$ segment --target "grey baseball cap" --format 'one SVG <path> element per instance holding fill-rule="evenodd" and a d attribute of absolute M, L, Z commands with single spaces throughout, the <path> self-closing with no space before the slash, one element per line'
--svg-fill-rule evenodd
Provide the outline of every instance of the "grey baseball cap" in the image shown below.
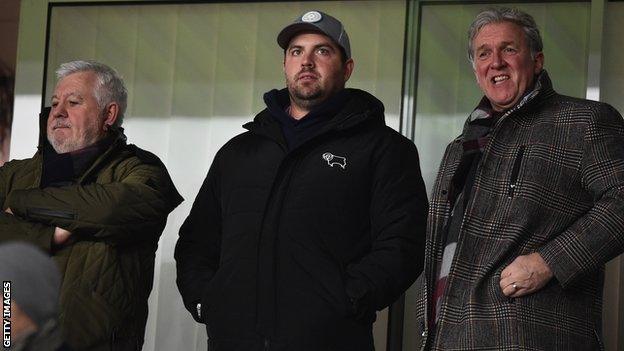
<path fill-rule="evenodd" d="M 351 58 L 350 45 L 349 39 L 342 23 L 334 17 L 320 11 L 308 11 L 295 19 L 294 22 L 284 27 L 278 35 L 277 42 L 283 49 L 287 49 L 290 42 L 293 37 L 302 32 L 310 31 L 319 32 L 329 37 L 344 50 L 347 59 Z"/>

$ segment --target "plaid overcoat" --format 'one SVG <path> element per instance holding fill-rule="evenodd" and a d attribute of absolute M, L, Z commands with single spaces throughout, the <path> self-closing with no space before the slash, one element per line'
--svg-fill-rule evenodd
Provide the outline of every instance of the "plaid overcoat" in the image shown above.
<path fill-rule="evenodd" d="M 425 270 L 419 279 L 418 315 L 423 348 L 434 350 L 602 350 L 601 331 L 602 290 L 605 263 L 624 251 L 624 123 L 619 113 L 609 105 L 560 95 L 554 91 L 547 73 L 543 70 L 533 91 L 497 121 L 477 169 L 475 181 L 462 223 L 455 255 L 448 278 L 447 293 L 442 302 L 436 333 L 430 332 L 427 321 L 435 278 L 435 265 L 441 260 L 444 248 L 445 225 L 451 210 L 447 197 L 451 180 L 462 155 L 462 135 L 449 144 L 443 157 L 430 202 L 426 251 Z M 553 271 L 554 277 L 543 289 L 530 295 L 515 299 L 504 297 L 499 284 L 501 271 L 518 256 L 539 252 Z"/>

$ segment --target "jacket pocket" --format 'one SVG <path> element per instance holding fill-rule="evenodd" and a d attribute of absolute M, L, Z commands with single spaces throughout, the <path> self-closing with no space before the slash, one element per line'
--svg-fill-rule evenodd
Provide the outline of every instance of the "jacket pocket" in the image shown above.
<path fill-rule="evenodd" d="M 196 312 L 198 315 L 200 322 L 206 324 L 207 322 L 207 315 L 209 314 L 210 306 L 214 302 L 215 294 L 213 293 L 214 289 L 214 277 L 208 283 L 202 294 L 199 302 L 199 306 L 196 306 Z"/>
<path fill-rule="evenodd" d="M 232 274 L 228 265 L 218 268 L 212 278 L 208 282 L 204 288 L 199 302 L 201 303 L 201 322 L 208 325 L 213 318 L 209 318 L 213 313 L 213 306 L 218 305 L 221 301 L 221 296 L 223 293 L 224 285 Z"/>
<path fill-rule="evenodd" d="M 107 301 L 101 296 L 95 292 L 80 289 L 82 290 L 70 292 L 68 299 L 63 308 L 63 325 L 65 329 L 69 331 L 67 339 L 68 343 L 74 348 L 79 349 L 92 349 L 109 343 L 113 340 L 113 335 L 120 325 L 121 317 L 121 313 L 117 310 Z"/>
<path fill-rule="evenodd" d="M 517 186 L 518 176 L 520 171 L 520 167 L 523 159 L 526 146 L 521 146 L 516 157 L 514 161 L 511 175 L 510 180 L 508 192 L 508 197 L 513 198 L 515 190 Z"/>

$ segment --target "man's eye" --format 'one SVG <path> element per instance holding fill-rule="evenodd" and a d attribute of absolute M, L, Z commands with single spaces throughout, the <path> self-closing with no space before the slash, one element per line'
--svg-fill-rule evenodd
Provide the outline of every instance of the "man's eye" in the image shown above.
<path fill-rule="evenodd" d="M 479 58 L 486 58 L 489 54 L 489 52 L 485 51 L 481 51 L 483 52 L 479 52 L 478 55 Z"/>
<path fill-rule="evenodd" d="M 320 54 L 323 55 L 327 55 L 331 52 L 328 49 L 324 48 L 320 48 L 316 51 Z"/>
<path fill-rule="evenodd" d="M 57 101 L 53 101 L 51 104 L 51 107 L 55 107 L 58 106 L 58 102 Z"/>
<path fill-rule="evenodd" d="M 516 49 L 511 47 L 506 47 L 504 50 L 504 52 L 511 53 L 515 53 L 516 51 Z"/>
<path fill-rule="evenodd" d="M 70 106 L 74 106 L 79 104 L 79 102 L 77 101 L 71 101 L 70 99 L 69 104 Z"/>
<path fill-rule="evenodd" d="M 291 55 L 293 56 L 297 56 L 301 54 L 301 50 L 299 49 L 292 49 L 291 51 Z"/>

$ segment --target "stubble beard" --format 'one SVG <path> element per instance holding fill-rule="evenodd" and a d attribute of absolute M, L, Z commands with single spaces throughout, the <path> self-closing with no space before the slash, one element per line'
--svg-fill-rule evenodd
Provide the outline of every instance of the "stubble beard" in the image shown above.
<path fill-rule="evenodd" d="M 298 86 L 296 82 L 288 82 L 287 85 L 290 97 L 292 102 L 299 107 L 309 111 L 313 108 L 319 105 L 324 99 L 324 91 L 318 82 L 311 86 Z"/>
<path fill-rule="evenodd" d="M 83 149 L 96 143 L 104 136 L 97 132 L 97 126 L 93 126 L 86 129 L 83 135 L 77 136 L 71 135 L 67 137 L 55 136 L 53 132 L 47 134 L 47 139 L 55 151 L 55 152 L 59 154 L 71 152 Z"/>

